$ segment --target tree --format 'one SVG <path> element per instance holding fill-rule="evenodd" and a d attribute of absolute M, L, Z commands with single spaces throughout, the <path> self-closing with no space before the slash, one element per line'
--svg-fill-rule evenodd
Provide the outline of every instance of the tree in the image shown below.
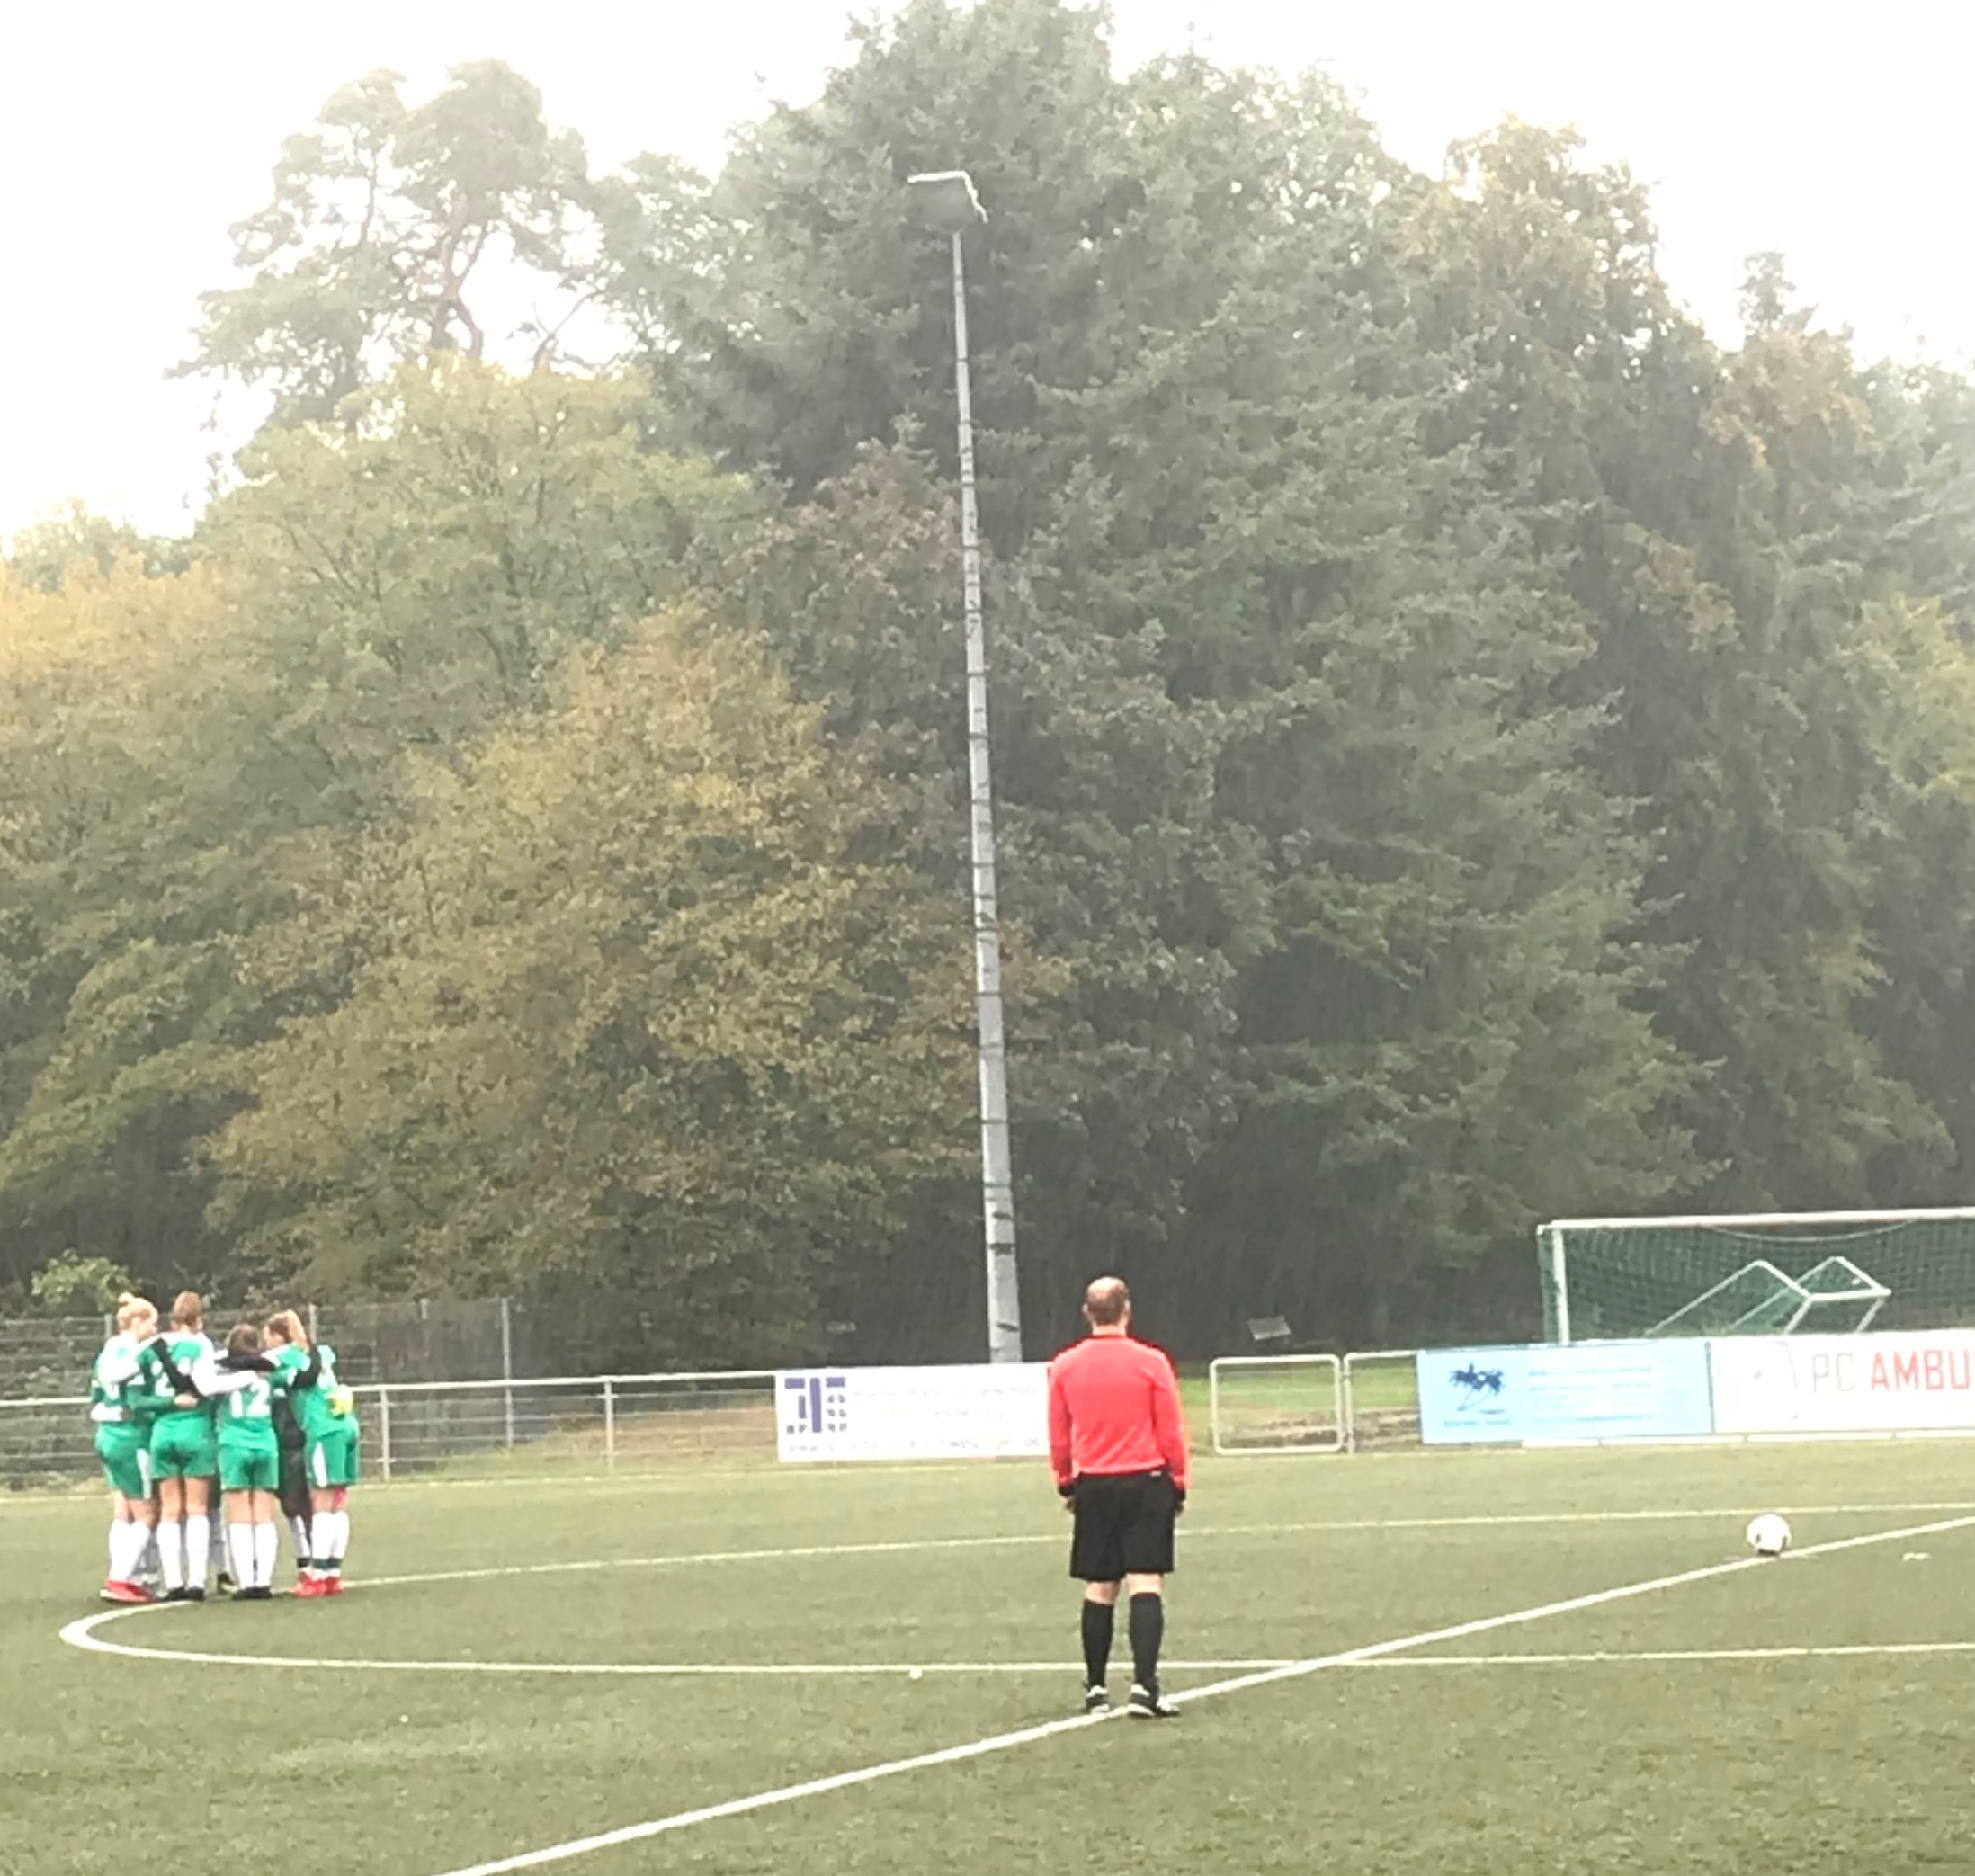
<path fill-rule="evenodd" d="M 515 328 L 530 341 L 538 364 L 553 357 L 559 331 L 583 301 L 588 168 L 580 138 L 546 127 L 538 89 L 497 60 L 454 67 L 446 87 L 422 105 L 407 104 L 398 75 L 380 70 L 339 90 L 324 106 L 315 130 L 289 138 L 274 171 L 273 201 L 234 228 L 237 266 L 249 280 L 206 293 L 197 349 L 180 371 L 216 371 L 271 389 L 278 424 L 332 418 L 344 399 L 386 375 L 392 362 L 459 353 L 480 360 L 490 344 L 488 303 L 535 294 L 550 301 Z M 487 275 L 505 270 L 520 277 L 488 288 Z"/>
<path fill-rule="evenodd" d="M 1588 753 L 1607 794 L 1637 804 L 1635 826 L 1649 844 L 1640 933 L 1667 960 L 1649 1001 L 1658 1030 L 1701 1064 L 1675 1109 L 1711 1170 L 1695 1204 L 1769 1209 L 1889 1201 L 1936 1175 L 1940 1128 L 1881 1059 L 1866 1014 L 1878 969 L 1869 940 L 1883 777 L 1852 663 L 1871 627 L 1869 603 L 1898 590 L 1915 490 L 1890 424 L 1882 428 L 1845 343 L 1794 308 L 1778 257 L 1757 256 L 1745 299 L 1751 327 L 1740 352 L 1723 357 L 1671 303 L 1654 266 L 1654 233 L 1643 193 L 1623 170 L 1584 168 L 1570 140 L 1514 123 L 1458 152 L 1451 186 L 1428 197 L 1418 222 L 1429 333 L 1471 335 L 1462 394 L 1438 419 L 1448 443 L 1472 449 L 1591 620 L 1595 648 L 1569 690 L 1604 718 Z"/>
<path fill-rule="evenodd" d="M 858 861 L 863 778 L 829 754 L 769 672 L 730 640 L 677 618 L 650 627 L 621 653 L 579 655 L 547 718 L 499 731 L 453 767 L 421 764 L 416 807 L 404 832 L 369 842 L 348 885 L 348 912 L 377 942 L 340 1007 L 291 1025 L 251 1059 L 255 1103 L 217 1142 L 224 1216 L 303 1282 L 342 1289 L 513 1291 L 550 1301 L 590 1361 L 756 1362 L 820 1353 L 833 1267 L 882 1235 L 916 1182 L 945 1171 L 965 1134 L 964 981 L 943 963 L 964 953 L 957 914 L 893 865 Z"/>
<path fill-rule="evenodd" d="M 19 1274 L 72 1245 L 154 1279 L 199 1276 L 210 1247 L 200 1222 L 202 1195 L 184 1173 L 183 1148 L 227 1108 L 209 1073 L 228 1025 L 227 936 L 280 889 L 230 839 L 252 804 L 236 791 L 232 744 L 237 589 L 208 567 L 154 578 L 126 561 L 104 574 L 76 562 L 58 592 L 0 577 L 0 1275 Z"/>
<path fill-rule="evenodd" d="M 128 563 L 106 576 L 77 566 L 55 594 L 9 581 L 0 596 L 0 832 L 9 863 L 0 885 L 0 1203 L 7 1256 L 27 1267 L 68 1243 L 107 1251 L 150 1279 L 205 1282 L 232 1251 L 204 1222 L 210 1180 L 196 1145 L 245 1098 L 237 1060 L 290 1014 L 335 1006 L 375 937 L 328 915 L 353 844 L 405 813 L 413 754 L 447 762 L 503 715 L 539 710 L 572 647 L 614 640 L 648 610 L 685 589 L 704 538 L 749 496 L 704 468 L 639 450 L 634 387 L 527 378 L 455 360 L 438 373 L 411 370 L 361 405 L 356 434 L 301 431 L 264 438 L 246 484 L 208 515 L 198 563 L 182 576 L 149 579 Z M 250 944 L 263 963 L 250 979 L 238 962 Z"/>
<path fill-rule="evenodd" d="M 1282 1299 L 1365 1318 L 1420 1286 L 1422 1267 L 1479 1255 L 1550 1194 L 1566 1134 L 1582 1138 L 1580 1188 L 1640 1202 L 1677 1187 L 1691 1164 L 1666 1111 L 1680 1075 L 1637 1006 L 1654 961 L 1628 943 L 1640 853 L 1578 767 L 1591 719 L 1563 692 L 1588 643 L 1526 514 L 1434 427 L 1472 355 L 1464 337 L 1422 352 L 1411 319 L 1425 281 L 1408 218 L 1418 193 L 1333 86 L 1220 73 L 1187 59 L 1113 82 L 1090 21 L 1030 0 L 908 9 L 808 112 L 780 113 L 702 199 L 700 260 L 674 272 L 665 380 L 694 435 L 743 460 L 764 455 L 815 498 L 804 568 L 827 599 L 775 609 L 777 651 L 845 742 L 952 756 L 951 596 L 913 530 L 888 554 L 879 517 L 896 499 L 856 453 L 887 433 L 948 433 L 946 335 L 910 311 L 943 306 L 940 244 L 902 234 L 904 170 L 965 160 L 996 212 L 975 252 L 977 386 L 998 567 L 991 591 L 1005 908 L 1052 975 L 1044 994 L 1010 969 L 1014 1019 L 1038 1040 L 1013 1065 L 1030 1319 L 1067 1324 L 1094 1261 L 1159 1273 L 1199 1336 Z M 1268 1189 L 1237 1169 L 1265 1136 L 1284 1155 Z M 998 60 L 1026 48 L 1019 85 Z"/>
<path fill-rule="evenodd" d="M 91 513 L 80 502 L 72 502 L 45 514 L 15 535 L 5 551 L 4 561 L 14 580 L 51 593 L 61 587 L 74 567 L 109 576 L 121 560 L 134 560 L 150 574 L 183 571 L 189 560 L 184 541 L 143 535 L 133 527 Z"/>
<path fill-rule="evenodd" d="M 801 496 L 848 468 L 860 444 L 894 439 L 901 424 L 952 467 L 949 243 L 913 223 L 905 179 L 916 171 L 970 166 L 991 213 L 970 251 L 975 393 L 985 421 L 980 439 L 984 525 L 1007 552 L 1038 514 L 1030 431 L 1044 387 L 1081 384 L 1092 369 L 1081 336 L 1103 319 L 1096 243 L 1143 191 L 1115 149 L 1119 103 L 1100 13 L 1043 0 L 1003 0 L 970 9 L 915 0 L 887 22 L 853 28 L 859 52 L 812 106 L 777 110 L 745 134 L 712 183 L 666 158 L 643 158 L 612 192 L 602 238 L 605 293 L 613 312 L 630 329 L 662 407 L 700 445 L 738 469 L 765 467 Z"/>
<path fill-rule="evenodd" d="M 119 1297 L 130 1289 L 131 1280 L 126 1270 L 103 1256 L 83 1257 L 70 1248 L 49 1261 L 33 1276 L 31 1291 L 35 1306 L 50 1316 L 107 1315 L 115 1310 Z"/>

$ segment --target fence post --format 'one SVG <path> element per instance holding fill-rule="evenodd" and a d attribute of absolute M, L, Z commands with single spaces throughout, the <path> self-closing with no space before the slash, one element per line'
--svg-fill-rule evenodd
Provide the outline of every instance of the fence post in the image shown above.
<path fill-rule="evenodd" d="M 379 1430 L 381 1452 L 380 1461 L 381 1478 L 387 1484 L 391 1480 L 393 1462 L 390 1424 L 389 1398 L 388 1387 L 380 1385 L 378 1390 L 379 1407 Z"/>
<path fill-rule="evenodd" d="M 505 1295 L 499 1299 L 502 1365 L 504 1385 L 504 1412 L 505 1443 L 506 1449 L 512 1451 L 514 1444 L 514 1413 L 512 1384 L 513 1375 L 511 1317 L 510 1299 Z"/>
<path fill-rule="evenodd" d="M 319 1346 L 320 1338 L 318 1327 L 317 1305 L 312 1300 L 308 1306 L 308 1332 L 310 1347 Z"/>
<path fill-rule="evenodd" d="M 613 1470 L 616 1461 L 613 1386 L 610 1378 L 605 1377 L 603 1383 L 603 1397 L 606 1460 L 607 1467 Z"/>

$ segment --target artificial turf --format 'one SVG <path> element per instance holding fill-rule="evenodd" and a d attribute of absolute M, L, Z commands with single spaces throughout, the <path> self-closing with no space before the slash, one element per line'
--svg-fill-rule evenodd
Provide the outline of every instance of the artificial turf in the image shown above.
<path fill-rule="evenodd" d="M 1801 1548 L 1966 1517 L 1969 1526 L 1745 1569 L 1211 1696 L 1170 1724 L 1086 1726 L 543 1864 L 594 1876 L 676 1870 L 911 1876 L 948 1864 L 1008 1872 L 1094 1862 L 1144 1870 L 1586 1872 L 1967 1870 L 1967 1653 L 1952 1650 L 1658 1659 L 1747 1649 L 1940 1648 L 1974 1640 L 1975 1487 L 1960 1443 L 1211 1460 L 1201 1464 L 1169 1604 L 1168 1655 L 1228 1663 L 1322 1657 L 1736 1560 L 1752 1512 L 1784 1509 Z M 359 1492 L 349 1594 L 336 1601 L 146 1610 L 98 1625 L 103 1641 L 240 1658 L 198 1662 L 89 1653 L 60 1639 L 64 1625 L 94 1613 L 103 1516 L 94 1495 L 15 1495 L 0 1504 L 0 1869 L 12 1876 L 84 1876 L 228 1861 L 237 1834 L 339 1876 L 438 1876 L 587 1836 L 1026 1729 L 1075 1712 L 1076 1591 L 1063 1574 L 1068 1524 L 1036 1465 L 856 1469 L 688 1468 L 613 1480 L 427 1481 Z M 1168 1673 L 1178 1694 L 1245 1676 L 1220 1666 Z M 502 1663 L 488 1671 L 267 1664 Z M 658 1663 L 716 1670 L 678 1676 L 632 1672 Z M 1061 1666 L 950 1673 L 957 1662 Z"/>

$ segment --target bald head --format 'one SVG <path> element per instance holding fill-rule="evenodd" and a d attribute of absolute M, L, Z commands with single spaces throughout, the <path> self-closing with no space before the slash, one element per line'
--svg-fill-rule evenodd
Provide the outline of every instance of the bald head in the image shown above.
<path fill-rule="evenodd" d="M 1130 1310 L 1130 1293 L 1124 1282 L 1112 1275 L 1095 1280 L 1086 1289 L 1083 1309 L 1086 1319 L 1095 1328 L 1118 1328 L 1129 1322 Z"/>

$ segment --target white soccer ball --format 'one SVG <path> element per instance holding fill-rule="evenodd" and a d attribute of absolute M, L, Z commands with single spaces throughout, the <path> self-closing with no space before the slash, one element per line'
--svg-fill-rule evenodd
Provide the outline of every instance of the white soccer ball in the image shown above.
<path fill-rule="evenodd" d="M 1752 1550 L 1759 1556 L 1769 1558 L 1780 1557 L 1787 1550 L 1792 1540 L 1791 1529 L 1786 1520 L 1776 1514 L 1764 1514 L 1752 1520 L 1747 1530 L 1747 1541 Z"/>

